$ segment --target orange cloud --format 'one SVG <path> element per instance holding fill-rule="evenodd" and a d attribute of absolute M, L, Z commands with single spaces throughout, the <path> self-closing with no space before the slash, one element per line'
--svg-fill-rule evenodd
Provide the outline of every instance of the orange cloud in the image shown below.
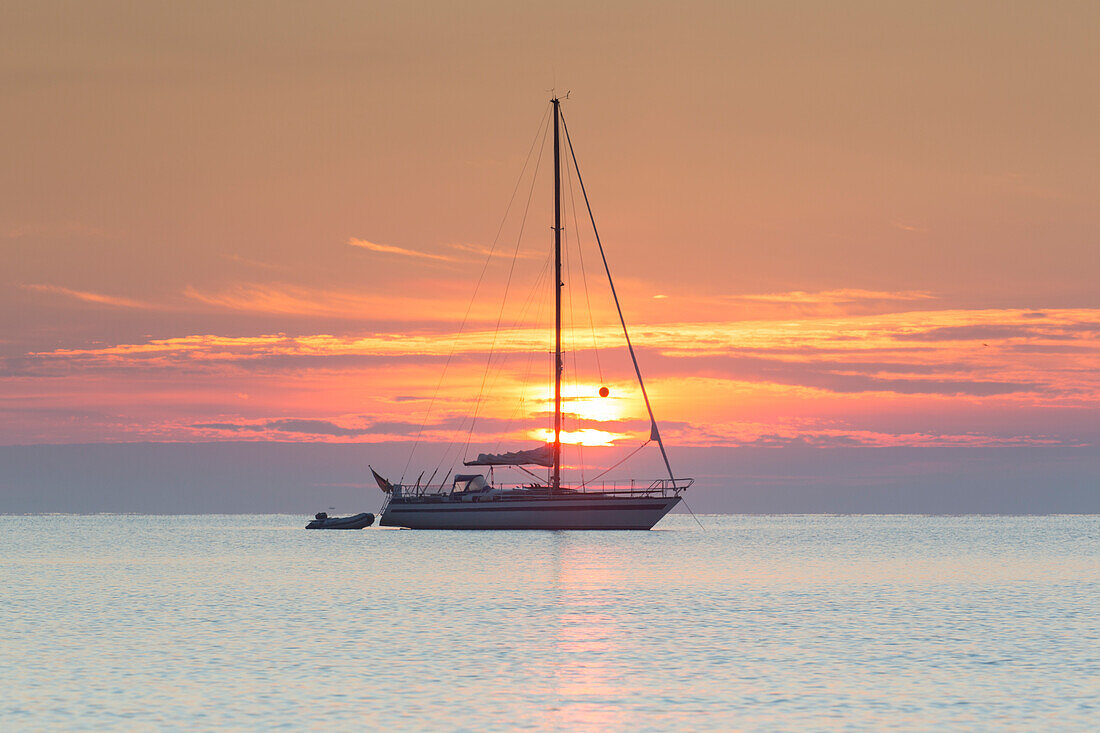
<path fill-rule="evenodd" d="M 352 246 L 361 248 L 376 252 L 443 261 L 453 262 L 456 259 L 448 256 L 414 250 L 391 245 L 376 243 L 365 240 L 352 237 L 348 239 L 348 244 Z"/>
<path fill-rule="evenodd" d="M 205 291 L 190 285 L 182 292 L 185 298 L 203 305 L 220 309 L 258 313 L 360 320 L 380 318 L 390 322 L 425 320 L 444 321 L 461 319 L 462 311 L 423 297 L 359 291 L 337 291 L 280 284 L 241 283 L 218 291 Z M 487 318 L 493 312 L 490 304 L 480 303 L 471 313 L 471 318 Z"/>
<path fill-rule="evenodd" d="M 449 245 L 452 249 L 487 257 L 492 254 L 509 260 L 514 255 L 516 258 L 529 260 L 534 259 L 543 259 L 547 257 L 547 252 L 534 252 L 516 251 L 511 245 L 507 253 L 498 246 L 495 250 L 481 245 L 465 243 L 453 243 Z"/>
<path fill-rule="evenodd" d="M 935 299 L 934 295 L 925 291 L 872 291 L 860 289 L 837 289 L 817 292 L 793 291 L 765 294 L 753 294 L 729 296 L 731 300 L 808 304 L 848 304 L 863 301 L 913 301 Z"/>
<path fill-rule="evenodd" d="M 60 295 L 85 302 L 122 308 L 161 309 L 165 306 L 119 296 L 115 296 L 87 291 L 82 291 L 54 285 L 44 284 L 27 284 L 22 286 L 25 289 L 40 292 Z"/>
<path fill-rule="evenodd" d="M 670 442 L 689 445 L 1066 445 L 1091 440 L 1100 393 L 1100 309 L 928 311 L 773 320 L 641 324 L 632 331 L 655 409 Z M 478 411 L 477 439 L 524 441 L 547 423 L 546 352 L 551 348 L 548 328 L 512 328 L 496 334 L 488 330 L 349 334 L 225 336 L 211 334 L 34 352 L 1 363 L 0 401 L 16 410 L 64 410 L 78 394 L 83 409 L 128 417 L 123 421 L 83 423 L 72 419 L 43 433 L 96 439 L 95 430 L 124 439 L 190 439 L 199 425 L 249 425 L 261 427 L 205 428 L 212 437 L 347 440 L 407 439 L 426 420 L 425 440 L 464 441 L 470 413 Z M 603 375 L 598 381 L 589 339 L 578 339 L 578 362 L 566 359 L 565 429 L 582 444 L 599 445 L 648 436 L 648 424 L 628 359 L 614 327 L 597 328 Z M 445 363 L 449 367 L 431 414 L 426 412 Z M 613 398 L 595 398 L 599 386 L 609 386 Z"/>
<path fill-rule="evenodd" d="M 653 295 L 654 285 L 643 282 L 629 282 L 625 285 L 636 321 L 639 315 L 649 323 L 694 319 L 704 312 L 710 320 L 721 322 L 771 320 L 794 317 L 811 318 L 899 312 L 909 310 L 913 304 L 936 300 L 936 295 L 926 291 L 877 291 L 854 288 L 819 291 L 787 291 L 771 293 L 724 294 L 710 294 L 694 292 L 663 292 Z"/>

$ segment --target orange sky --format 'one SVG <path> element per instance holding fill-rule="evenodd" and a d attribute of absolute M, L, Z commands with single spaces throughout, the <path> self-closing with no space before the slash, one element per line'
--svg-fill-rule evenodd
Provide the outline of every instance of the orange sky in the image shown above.
<path fill-rule="evenodd" d="M 0 66 L 7 105 L 0 119 L 0 249 L 0 444 L 250 439 L 366 441 L 410 438 L 427 415 L 426 438 L 444 443 L 465 435 L 467 415 L 479 412 L 478 449 L 531 442 L 545 422 L 551 292 L 544 277 L 551 214 L 545 157 L 517 257 L 500 339 L 492 337 L 529 180 L 522 185 L 464 332 L 455 337 L 546 105 L 549 87 L 573 91 L 564 109 L 664 433 L 671 443 L 697 445 L 1096 445 L 1100 438 L 1100 207 L 1099 7 L 1093 3 L 568 3 L 542 9 L 506 3 L 346 3 L 302 6 L 7 3 L 0 17 Z M 590 236 L 569 240 L 576 362 L 567 357 L 569 428 L 625 447 L 648 435 Z M 582 251 L 595 317 L 587 323 L 579 271 Z M 489 348 L 497 355 L 478 404 Z M 452 345 L 447 377 L 427 411 Z"/>

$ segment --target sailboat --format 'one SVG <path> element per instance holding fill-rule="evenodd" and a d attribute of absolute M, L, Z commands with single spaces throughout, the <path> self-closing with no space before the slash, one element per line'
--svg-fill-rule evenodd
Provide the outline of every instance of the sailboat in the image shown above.
<path fill-rule="evenodd" d="M 481 453 L 475 460 L 463 462 L 466 467 L 489 468 L 488 473 L 456 473 L 450 484 L 429 485 L 392 483 L 369 467 L 385 498 L 379 521 L 380 526 L 426 529 L 577 530 L 586 529 L 649 530 L 681 501 L 681 495 L 695 479 L 675 477 L 653 412 L 599 236 L 560 106 L 562 99 L 555 95 L 552 99 L 554 177 L 554 291 L 555 311 L 554 338 L 553 441 L 532 449 L 500 453 Z M 668 477 L 595 486 L 591 480 L 571 486 L 562 481 L 562 377 L 564 365 L 562 354 L 562 201 L 561 160 L 563 132 L 591 221 L 629 353 L 650 420 L 650 441 L 658 445 Z M 536 481 L 515 485 L 494 484 L 494 467 L 519 467 Z M 541 480 L 528 466 L 550 469 L 546 481 Z"/>

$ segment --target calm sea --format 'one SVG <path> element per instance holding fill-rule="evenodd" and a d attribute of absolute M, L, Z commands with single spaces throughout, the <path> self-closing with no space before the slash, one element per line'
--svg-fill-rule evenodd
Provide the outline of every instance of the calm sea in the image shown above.
<path fill-rule="evenodd" d="M 42 729 L 387 728 L 406 730 L 992 730 L 1095 729 L 1100 718 L 1100 516 L 1000 517 L 846 516 L 703 516 L 703 531 L 688 517 L 672 515 L 651 532 L 420 532 L 371 528 L 356 532 L 306 532 L 304 516 L 0 516 L 0 730 Z"/>

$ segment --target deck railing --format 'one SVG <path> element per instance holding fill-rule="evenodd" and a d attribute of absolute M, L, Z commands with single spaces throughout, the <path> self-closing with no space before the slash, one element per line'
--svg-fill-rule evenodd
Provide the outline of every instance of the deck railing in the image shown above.
<path fill-rule="evenodd" d="M 601 480 L 589 482 L 573 487 L 567 487 L 585 493 L 659 495 L 665 496 L 671 493 L 678 493 L 690 487 L 694 483 L 694 478 L 681 478 L 679 479 L 657 479 L 640 481 L 636 479 L 622 480 Z"/>
<path fill-rule="evenodd" d="M 618 495 L 651 496 L 668 496 L 686 490 L 694 483 L 694 478 L 686 478 L 642 480 L 635 479 L 601 480 L 561 487 L 571 492 Z M 417 496 L 448 495 L 452 493 L 452 486 L 440 484 L 416 486 L 399 485 L 400 494 L 407 497 Z M 538 488 L 546 490 L 545 484 L 527 483 L 492 483 L 492 489 L 514 490 Z M 549 496 L 549 492 L 532 492 L 528 498 L 539 498 L 543 496 Z"/>

